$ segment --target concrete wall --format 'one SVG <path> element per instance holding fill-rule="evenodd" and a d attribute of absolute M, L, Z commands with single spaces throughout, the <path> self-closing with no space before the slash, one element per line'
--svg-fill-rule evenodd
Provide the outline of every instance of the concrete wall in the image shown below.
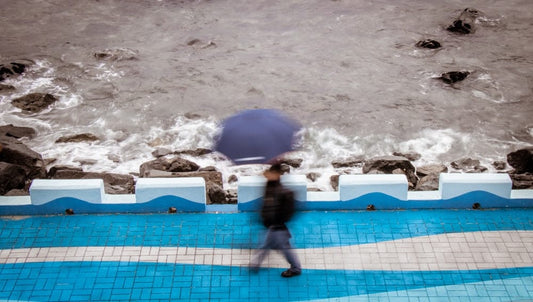
<path fill-rule="evenodd" d="M 136 184 L 136 193 L 132 195 L 109 195 L 104 193 L 103 181 L 98 179 L 68 180 L 58 180 L 40 179 L 34 180 L 30 188 L 30 196 L 8 197 L 0 196 L 0 215 L 60 214 L 71 208 L 75 213 L 137 213 L 166 212 L 171 208 L 175 208 L 177 212 L 217 212 L 254 211 L 260 208 L 266 180 L 260 176 L 240 177 L 238 185 L 238 205 L 206 205 L 205 179 L 199 177 L 185 178 L 139 178 Z M 281 180 L 284 185 L 294 191 L 299 210 L 363 210 L 371 208 L 376 209 L 471 208 L 478 205 L 482 208 L 533 207 L 533 190 L 512 190 L 512 181 L 507 174 L 494 174 L 488 173 L 472 174 L 447 173 L 440 175 L 439 191 L 420 192 L 408 191 L 408 184 L 405 175 L 341 175 L 339 179 L 339 190 L 334 192 L 307 192 L 307 178 L 303 175 L 284 175 Z"/>

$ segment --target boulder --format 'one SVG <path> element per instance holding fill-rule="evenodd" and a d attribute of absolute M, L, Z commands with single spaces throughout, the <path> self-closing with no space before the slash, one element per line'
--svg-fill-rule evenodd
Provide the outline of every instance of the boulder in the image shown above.
<path fill-rule="evenodd" d="M 330 176 L 330 183 L 334 191 L 337 191 L 339 187 L 339 179 L 340 175 L 334 175 Z"/>
<path fill-rule="evenodd" d="M 440 175 L 440 173 L 446 173 L 448 172 L 448 168 L 444 165 L 440 164 L 432 164 L 434 165 L 429 165 L 418 167 L 416 169 L 417 176 L 422 177 L 430 175 Z"/>
<path fill-rule="evenodd" d="M 164 148 L 158 148 L 152 152 L 152 156 L 154 156 L 156 158 L 162 157 L 173 153 L 170 149 Z"/>
<path fill-rule="evenodd" d="M 50 94 L 46 93 L 32 93 L 15 99 L 11 101 L 12 105 L 25 111 L 32 113 L 36 113 L 40 112 L 45 109 L 50 105 L 57 101 L 56 97 Z"/>
<path fill-rule="evenodd" d="M 0 81 L 2 81 L 12 76 L 21 74 L 25 71 L 26 67 L 26 65 L 22 63 L 14 62 L 10 62 L 12 63 L 4 64 L 0 64 Z"/>
<path fill-rule="evenodd" d="M 298 168 L 302 166 L 301 165 L 303 161 L 303 159 L 292 159 L 284 158 L 280 160 L 280 163 L 283 164 L 287 165 L 294 168 Z"/>
<path fill-rule="evenodd" d="M 306 175 L 306 178 L 312 181 L 313 182 L 315 182 L 321 175 L 320 173 L 312 172 L 311 172 Z"/>
<path fill-rule="evenodd" d="M 515 173 L 519 174 L 526 173 L 533 173 L 533 147 L 526 148 L 520 149 L 519 150 L 512 152 L 507 155 L 507 163 L 515 169 Z"/>
<path fill-rule="evenodd" d="M 161 157 L 154 160 L 147 162 L 143 163 L 140 167 L 140 177 L 150 177 L 146 175 L 152 170 L 156 170 L 168 172 L 189 172 L 196 171 L 200 168 L 196 163 L 179 157 L 176 157 L 169 159 Z"/>
<path fill-rule="evenodd" d="M 0 195 L 3 195 L 14 189 L 24 189 L 26 182 L 26 170 L 21 166 L 14 164 L 4 162 L 0 162 Z"/>
<path fill-rule="evenodd" d="M 501 171 L 501 170 L 505 170 L 507 166 L 507 163 L 503 161 L 494 161 L 492 164 L 495 169 Z"/>
<path fill-rule="evenodd" d="M 409 185 L 409 189 L 414 189 L 418 181 L 418 177 L 416 175 L 415 168 L 412 164 L 407 158 L 398 156 L 384 156 L 370 159 L 365 161 L 363 167 L 363 174 L 396 174 L 401 173 L 406 175 Z"/>
<path fill-rule="evenodd" d="M 480 165 L 480 161 L 475 159 L 468 158 L 464 158 L 451 162 L 451 166 L 455 169 L 460 170 L 467 173 L 480 173 L 484 172 L 488 170 L 486 167 Z"/>
<path fill-rule="evenodd" d="M 57 143 L 70 143 L 85 142 L 89 142 L 101 140 L 98 137 L 93 134 L 89 133 L 80 133 L 82 134 L 78 134 L 67 136 L 65 136 L 61 137 L 54 142 Z"/>
<path fill-rule="evenodd" d="M 469 34 L 475 31 L 475 21 L 482 13 L 476 9 L 470 8 L 465 8 L 461 13 L 453 22 L 450 26 L 446 27 L 448 31 L 460 34 Z"/>
<path fill-rule="evenodd" d="M 399 152 L 393 152 L 394 157 L 395 156 L 404 157 L 408 159 L 410 161 L 414 161 L 418 160 L 422 157 L 421 154 L 414 152 L 409 152 L 405 153 Z"/>
<path fill-rule="evenodd" d="M 212 150 L 204 148 L 198 148 L 196 149 L 186 150 L 175 152 L 177 154 L 184 154 L 194 156 L 196 157 L 208 154 L 212 152 Z"/>
<path fill-rule="evenodd" d="M 421 177 L 417 183 L 415 189 L 417 191 L 435 191 L 439 189 L 439 182 L 440 174 L 428 174 L 428 175 Z"/>
<path fill-rule="evenodd" d="M 1 148 L 0 153 L 0 162 L 11 163 L 23 167 L 26 172 L 26 175 L 29 180 L 36 178 L 46 178 L 46 172 L 44 162 L 40 154 L 32 150 L 15 138 L 8 136 L 0 136 L 0 144 Z"/>
<path fill-rule="evenodd" d="M 36 135 L 36 133 L 35 129 L 28 127 L 20 127 L 10 124 L 8 125 L 0 126 L 0 136 L 6 136 L 13 137 L 18 139 L 23 137 L 32 138 Z"/>
<path fill-rule="evenodd" d="M 426 39 L 418 42 L 417 42 L 415 46 L 421 48 L 436 49 L 441 47 L 441 45 L 438 41 L 430 39 Z"/>
<path fill-rule="evenodd" d="M 533 189 L 533 174 L 528 173 L 526 174 L 518 174 L 512 173 L 510 174 L 509 174 L 512 180 L 513 185 L 512 186 L 513 189 Z"/>
<path fill-rule="evenodd" d="M 7 92 L 11 92 L 17 89 L 14 86 L 10 85 L 0 84 L 0 93 Z"/>
<path fill-rule="evenodd" d="M 361 167 L 364 163 L 365 159 L 361 156 L 356 156 L 358 157 L 353 157 L 341 160 L 336 160 L 331 163 L 334 168 L 338 168 L 357 167 Z"/>
<path fill-rule="evenodd" d="M 49 172 L 49 177 L 52 179 L 101 179 L 104 181 L 105 191 L 108 194 L 133 194 L 135 190 L 135 182 L 133 176 L 120 174 L 108 173 L 84 172 L 81 168 L 68 166 L 53 166 Z"/>
<path fill-rule="evenodd" d="M 206 187 L 207 193 L 207 204 L 226 204 L 227 202 L 226 193 L 221 186 L 213 183 Z"/>
<path fill-rule="evenodd" d="M 447 72 L 442 74 L 440 78 L 444 83 L 449 84 L 453 84 L 457 82 L 462 81 L 471 73 L 467 71 L 450 71 L 452 72 Z"/>
<path fill-rule="evenodd" d="M 127 48 L 116 48 L 114 49 L 105 49 L 94 53 L 94 57 L 99 60 L 118 61 L 133 60 L 137 59 L 138 55 L 138 51 L 136 50 L 131 49 Z"/>

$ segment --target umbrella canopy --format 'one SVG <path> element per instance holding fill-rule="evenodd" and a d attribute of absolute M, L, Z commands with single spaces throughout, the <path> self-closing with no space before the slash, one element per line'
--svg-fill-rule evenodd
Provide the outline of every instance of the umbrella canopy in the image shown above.
<path fill-rule="evenodd" d="M 294 150 L 295 134 L 300 130 L 300 125 L 278 111 L 269 109 L 255 109 L 241 112 L 226 119 L 222 124 L 222 131 L 216 140 L 214 150 L 224 154 L 236 164 L 255 164 L 253 163 L 265 164 L 270 163 L 280 155 L 287 152 Z"/>

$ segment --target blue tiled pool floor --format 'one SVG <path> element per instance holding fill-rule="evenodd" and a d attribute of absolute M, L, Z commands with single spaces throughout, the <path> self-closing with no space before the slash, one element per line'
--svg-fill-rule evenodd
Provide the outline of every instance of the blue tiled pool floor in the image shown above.
<path fill-rule="evenodd" d="M 292 242 L 304 268 L 302 275 L 287 280 L 279 275 L 287 266 L 283 258 L 274 251 L 258 273 L 250 272 L 247 267 L 256 247 L 260 244 L 264 231 L 255 213 L 219 214 L 105 215 L 6 217 L 0 218 L 0 301 L 248 301 L 533 301 L 533 209 L 475 211 L 471 210 L 384 211 L 366 212 L 299 212 L 291 223 Z"/>

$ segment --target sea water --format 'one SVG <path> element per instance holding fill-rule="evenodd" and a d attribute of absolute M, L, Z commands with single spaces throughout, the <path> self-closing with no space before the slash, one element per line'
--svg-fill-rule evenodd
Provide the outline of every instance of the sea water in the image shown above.
<path fill-rule="evenodd" d="M 450 162 L 467 156 L 478 159 L 491 170 L 493 160 L 504 160 L 508 152 L 533 144 L 533 2 L 526 0 L 474 0 L 467 5 L 482 12 L 471 35 L 458 35 L 445 30 L 466 7 L 463 1 L 384 0 L 380 1 L 341 0 L 271 0 L 267 1 L 225 0 L 210 1 L 174 0 L 147 1 L 130 0 L 70 1 L 64 0 L 2 1 L 0 47 L 0 61 L 4 63 L 16 60 L 31 63 L 25 73 L 3 82 L 16 87 L 16 91 L 0 94 L 0 124 L 34 127 L 38 137 L 23 141 L 46 158 L 57 159 L 51 165 L 64 164 L 80 166 L 87 171 L 138 173 L 140 164 L 153 159 L 151 152 L 160 147 L 176 151 L 211 147 L 222 119 L 241 110 L 255 108 L 275 108 L 284 111 L 303 125 L 301 148 L 290 156 L 303 159 L 302 166 L 292 172 L 302 174 L 313 172 L 322 175 L 309 185 L 328 190 L 330 174 L 359 173 L 357 169 L 334 169 L 331 161 L 360 156 L 367 158 L 399 152 L 416 152 L 422 155 L 415 165 Z M 10 104 L 10 100 L 32 92 L 47 92 L 60 100 L 41 113 L 27 114 Z M 212 154 L 200 157 L 186 157 L 203 166 L 213 165 L 223 172 L 226 181 L 231 174 L 248 175 L 260 173 L 262 166 L 234 166 Z M 463 81 L 449 86 L 435 78 L 448 71 L 467 71 L 471 74 Z M 90 132 L 101 139 L 95 142 L 55 143 L 58 137 Z M 416 48 L 415 43 L 423 39 L 435 39 L 443 45 L 436 50 Z"/>

